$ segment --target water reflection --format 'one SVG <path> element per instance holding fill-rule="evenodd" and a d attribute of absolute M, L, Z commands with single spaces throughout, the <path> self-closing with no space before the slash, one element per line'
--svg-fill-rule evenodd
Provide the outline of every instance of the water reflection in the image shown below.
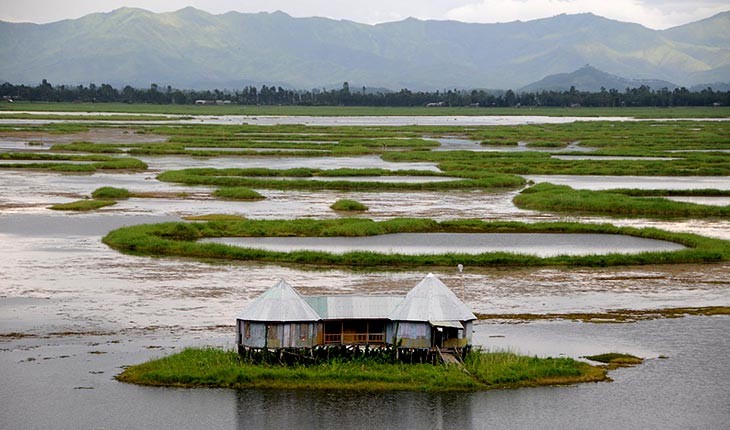
<path fill-rule="evenodd" d="M 426 393 L 410 392 L 366 393 L 335 391 L 318 392 L 305 390 L 293 391 L 271 390 L 240 390 L 236 391 L 238 428 L 275 429 L 290 428 L 343 430 L 342 429 L 463 429 L 474 429 L 471 395 L 463 393 Z"/>

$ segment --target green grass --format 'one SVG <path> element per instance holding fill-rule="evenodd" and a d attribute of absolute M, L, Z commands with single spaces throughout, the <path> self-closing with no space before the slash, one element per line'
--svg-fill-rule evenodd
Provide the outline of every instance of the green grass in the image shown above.
<path fill-rule="evenodd" d="M 517 207 L 524 209 L 604 215 L 642 217 L 658 217 L 665 218 L 674 217 L 697 218 L 730 218 L 730 206 L 716 206 L 672 201 L 664 198 L 649 198 L 628 196 L 620 192 L 606 191 L 575 190 L 568 186 L 564 186 L 542 183 L 524 190 L 512 200 Z"/>
<path fill-rule="evenodd" d="M 644 118 L 676 118 L 680 117 L 713 118 L 730 116 L 730 109 L 726 107 L 714 108 L 710 107 L 640 108 L 484 108 L 449 107 L 437 108 L 413 107 L 347 107 L 267 106 L 243 106 L 237 105 L 215 106 L 134 104 L 116 103 L 68 103 L 16 102 L 5 105 L 4 109 L 22 111 L 101 112 L 115 112 L 193 115 L 294 115 L 329 116 L 364 116 L 413 115 L 417 116 L 462 115 L 472 116 L 477 115 L 535 115 L 558 116 L 626 116 Z"/>
<path fill-rule="evenodd" d="M 630 366 L 637 365 L 643 363 L 643 359 L 629 354 L 619 353 L 614 352 L 584 357 L 590 360 L 615 366 Z"/>
<path fill-rule="evenodd" d="M 448 175 L 455 175 L 464 172 L 471 175 L 475 172 L 485 172 L 520 175 L 592 175 L 645 176 L 730 176 L 730 153 L 685 153 L 673 160 L 566 160 L 554 158 L 549 153 L 528 151 L 524 152 L 492 152 L 446 151 L 435 152 L 427 151 L 414 151 L 410 152 L 386 152 L 380 157 L 387 161 L 398 162 L 430 162 L 437 163 L 439 168 Z M 657 153 L 642 149 L 644 155 L 655 155 Z M 614 154 L 618 155 L 636 155 L 634 154 Z"/>
<path fill-rule="evenodd" d="M 246 187 L 264 189 L 293 190 L 385 191 L 433 191 L 462 189 L 467 190 L 480 189 L 515 188 L 524 184 L 525 180 L 515 175 L 493 174 L 486 172 L 469 172 L 456 173 L 471 176 L 464 179 L 455 179 L 451 181 L 414 183 L 410 182 L 399 182 L 357 181 L 357 177 L 373 176 L 448 176 L 437 172 L 414 170 L 404 170 L 392 171 L 381 169 L 331 169 L 327 170 L 305 168 L 281 170 L 260 168 L 236 169 L 193 168 L 163 172 L 157 177 L 159 181 L 180 183 L 191 185 L 213 185 L 225 187 Z M 354 180 L 319 180 L 299 179 L 313 176 L 326 177 L 352 177 Z M 275 179 L 281 177 L 296 178 L 287 180 Z"/>
<path fill-rule="evenodd" d="M 36 163 L 4 163 L 0 164 L 0 168 L 23 169 L 46 170 L 65 172 L 87 172 L 92 173 L 98 170 L 146 170 L 148 165 L 138 159 L 125 157 L 121 158 L 104 155 L 86 155 L 64 154 L 20 152 L 18 153 L 0 153 L 0 160 L 36 160 L 40 162 Z M 85 164 L 70 163 L 67 161 L 86 162 Z"/>
<path fill-rule="evenodd" d="M 539 266 L 583 266 L 596 267 L 626 265 L 696 263 L 718 262 L 730 260 L 730 242 L 687 233 L 673 233 L 652 228 L 618 227 L 608 224 L 488 222 L 478 220 L 438 221 L 427 219 L 395 219 L 378 222 L 361 218 L 341 218 L 329 220 L 313 220 L 309 219 L 279 220 L 212 221 L 205 223 L 166 223 L 125 227 L 112 231 L 103 238 L 104 243 L 119 251 L 139 255 L 190 257 L 195 258 L 269 262 L 330 267 L 339 266 L 351 269 L 380 267 L 394 270 L 421 267 L 454 267 L 460 263 L 470 267 Z M 200 243 L 195 240 L 206 237 L 275 237 L 280 236 L 333 237 L 337 236 L 356 237 L 408 232 L 499 233 L 583 233 L 616 234 L 670 241 L 684 245 L 688 248 L 675 251 L 598 255 L 540 257 L 522 254 L 495 252 L 479 254 L 452 254 L 416 255 L 384 254 L 369 252 L 351 252 L 340 254 L 310 251 L 276 252 L 210 243 Z"/>
<path fill-rule="evenodd" d="M 243 361 L 235 352 L 212 348 L 188 348 L 178 353 L 141 364 L 128 367 L 115 378 L 122 382 L 155 386 L 284 389 L 382 391 L 401 390 L 424 391 L 466 391 L 527 386 L 571 384 L 607 380 L 606 370 L 567 358 L 547 358 L 525 357 L 505 352 L 471 352 L 465 361 L 466 372 L 453 365 L 382 363 L 367 359 L 347 361 L 335 360 L 321 364 L 285 366 L 281 365 L 253 364 Z"/>
<path fill-rule="evenodd" d="M 106 186 L 97 189 L 92 192 L 92 197 L 95 199 L 106 199 L 111 200 L 128 199 L 132 194 L 126 189 Z"/>
<path fill-rule="evenodd" d="M 348 199 L 340 199 L 330 206 L 332 210 L 341 211 L 367 211 L 369 208 L 365 205 L 357 201 Z"/>
<path fill-rule="evenodd" d="M 99 209 L 103 207 L 110 206 L 116 204 L 116 201 L 112 200 L 90 200 L 81 200 L 68 203 L 60 204 L 56 204 L 49 207 L 49 209 L 63 211 L 90 211 Z"/>
<path fill-rule="evenodd" d="M 219 198 L 229 200 L 252 201 L 261 200 L 266 198 L 259 193 L 249 188 L 241 187 L 224 187 L 218 189 L 213 192 L 213 196 Z"/>

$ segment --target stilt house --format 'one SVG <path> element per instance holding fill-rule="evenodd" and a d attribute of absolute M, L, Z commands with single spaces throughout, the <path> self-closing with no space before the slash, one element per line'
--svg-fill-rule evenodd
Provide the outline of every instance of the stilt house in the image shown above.
<path fill-rule="evenodd" d="M 470 346 L 475 316 L 455 294 L 433 274 L 429 274 L 405 296 L 302 296 L 283 279 L 248 305 L 237 317 L 237 343 L 239 350 L 262 349 L 296 349 L 335 345 L 384 346 L 413 349 L 455 349 Z"/>

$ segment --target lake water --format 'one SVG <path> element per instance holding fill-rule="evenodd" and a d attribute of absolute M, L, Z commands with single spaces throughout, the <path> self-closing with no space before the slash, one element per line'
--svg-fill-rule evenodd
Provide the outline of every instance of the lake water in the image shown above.
<path fill-rule="evenodd" d="M 506 252 L 542 256 L 608 254 L 612 253 L 629 254 L 654 251 L 667 251 L 685 249 L 682 245 L 669 242 L 620 235 L 594 234 L 496 233 L 399 233 L 361 237 L 255 237 L 211 238 L 200 240 L 209 243 L 221 243 L 241 247 L 283 252 L 304 250 L 330 252 L 339 254 L 356 251 L 364 251 L 391 254 L 419 255 L 453 253 L 476 254 L 491 252 Z"/>
<path fill-rule="evenodd" d="M 19 170 L 0 170 L 0 386 L 0 428 L 56 429 L 97 428 L 282 428 L 363 429 L 416 428 L 472 429 L 655 428 L 659 429 L 724 428 L 730 418 L 728 364 L 730 317 L 695 317 L 617 325 L 558 322 L 507 324 L 476 323 L 474 342 L 490 348 L 506 348 L 530 354 L 578 356 L 615 350 L 650 358 L 643 366 L 612 372 L 615 382 L 562 387 L 452 394 L 194 390 L 139 387 L 117 383 L 112 378 L 124 366 L 174 352 L 188 345 L 233 346 L 232 316 L 282 277 L 306 294 L 404 294 L 425 276 L 423 271 L 383 272 L 352 272 L 346 269 L 317 269 L 242 262 L 202 262 L 189 259 L 143 257 L 120 254 L 100 242 L 103 235 L 119 226 L 179 220 L 180 215 L 233 213 L 252 218 L 339 217 L 329 206 L 338 198 L 353 198 L 371 207 L 363 216 L 379 220 L 408 216 L 440 219 L 475 218 L 488 220 L 553 221 L 566 219 L 562 215 L 520 210 L 510 202 L 516 192 L 384 193 L 313 192 L 261 190 L 267 199 L 253 203 L 211 200 L 211 187 L 190 187 L 156 181 L 157 171 L 187 167 L 372 167 L 439 170 L 431 163 L 385 163 L 377 157 L 275 158 L 223 157 L 219 163 L 209 158 L 145 157 L 153 168 L 148 172 L 75 175 Z M 437 268 L 435 273 L 476 312 L 491 313 L 601 312 L 605 310 L 730 305 L 730 263 L 594 268 L 467 267 L 461 275 L 453 268 Z M 55 213 L 47 205 L 79 199 L 105 184 L 146 192 L 191 192 L 189 200 L 169 198 L 129 199 L 94 213 Z M 577 216 L 568 220 L 692 232 L 730 240 L 730 221 L 621 219 Z M 697 184 L 696 188 L 721 188 L 728 178 L 632 178 L 630 187 L 667 188 Z M 81 135 L 44 136 L 42 142 L 88 141 L 115 142 L 140 138 L 122 129 L 100 129 Z M 627 177 L 562 177 L 597 188 L 608 180 L 611 189 Z M 165 137 L 141 135 L 151 141 L 164 141 Z M 14 142 L 6 150 L 21 149 Z"/>
<path fill-rule="evenodd" d="M 107 429 L 158 428 L 274 429 L 281 428 L 355 429 L 546 429 L 589 428 L 598 430 L 619 428 L 648 429 L 722 429 L 730 418 L 730 393 L 727 389 L 730 342 L 728 317 L 694 317 L 615 325 L 562 322 L 544 322 L 510 325 L 480 322 L 475 325 L 474 341 L 487 347 L 541 355 L 574 357 L 617 350 L 648 358 L 638 367 L 615 370 L 610 375 L 615 382 L 570 386 L 459 393 L 390 392 L 378 393 L 208 389 L 177 389 L 142 387 L 118 383 L 112 379 L 122 365 L 140 362 L 152 357 L 170 354 L 187 345 L 231 345 L 234 334 L 232 328 L 195 339 L 176 332 L 99 335 L 59 335 L 42 338 L 3 339 L 0 343 L 0 376 L 4 389 L 0 391 L 0 422 L 7 428 L 40 429 L 103 428 Z M 7 315 L 7 304 L 0 300 L 0 319 Z M 32 303 L 13 304 L 24 308 Z"/>

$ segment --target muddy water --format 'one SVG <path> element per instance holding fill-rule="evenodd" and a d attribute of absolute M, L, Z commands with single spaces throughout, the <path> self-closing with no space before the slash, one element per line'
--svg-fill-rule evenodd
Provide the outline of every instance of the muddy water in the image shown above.
<path fill-rule="evenodd" d="M 602 234 L 485 233 L 400 233 L 375 236 L 356 237 L 252 237 L 218 238 L 203 239 L 202 242 L 213 243 L 221 243 L 246 248 L 264 249 L 269 251 L 286 252 L 307 250 L 340 254 L 357 251 L 363 251 L 389 254 L 420 255 L 453 253 L 466 254 L 478 254 L 490 252 L 504 252 L 533 255 L 544 257 L 563 255 L 601 255 L 613 253 L 628 254 L 657 251 L 670 251 L 684 249 L 683 246 L 670 242 L 625 236 Z"/>
<path fill-rule="evenodd" d="M 160 171 L 188 168 L 245 168 L 260 167 L 276 169 L 284 169 L 304 167 L 325 169 L 346 168 L 379 168 L 391 170 L 417 170 L 440 171 L 434 163 L 418 162 L 404 163 L 388 162 L 383 160 L 378 156 L 340 157 L 256 157 L 252 158 L 238 157 L 215 157 L 211 158 L 176 156 L 136 156 L 141 160 L 148 164 L 151 170 Z"/>

